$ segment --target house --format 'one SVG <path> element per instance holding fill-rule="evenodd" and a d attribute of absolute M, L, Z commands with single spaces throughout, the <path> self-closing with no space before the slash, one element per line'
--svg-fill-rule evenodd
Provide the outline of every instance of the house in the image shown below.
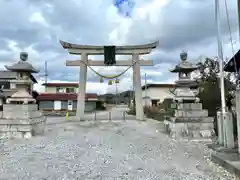
<path fill-rule="evenodd" d="M 116 94 L 109 93 L 105 94 L 99 95 L 99 99 L 104 102 L 108 104 L 115 104 L 116 103 L 115 99 L 116 101 Z"/>
<path fill-rule="evenodd" d="M 77 93 L 78 91 L 78 85 L 79 87 L 78 83 L 45 83 L 41 85 L 45 86 L 45 92 L 48 93 Z"/>
<path fill-rule="evenodd" d="M 6 103 L 6 99 L 10 97 L 15 93 L 18 91 L 18 84 L 16 84 L 20 81 L 24 81 L 27 79 L 29 79 L 31 83 L 28 84 L 28 89 L 30 94 L 35 93 L 33 90 L 33 84 L 37 83 L 37 81 L 31 73 L 25 73 L 24 76 L 24 80 L 23 77 L 23 72 L 7 71 L 0 71 L 0 111 L 4 110 L 3 109 L 3 104 Z"/>
<path fill-rule="evenodd" d="M 152 105 L 156 105 L 164 101 L 164 99 L 169 98 L 171 99 L 175 96 L 170 92 L 176 88 L 176 85 L 174 84 L 147 84 L 143 86 L 142 87 L 142 92 L 143 104 Z"/>
<path fill-rule="evenodd" d="M 38 73 L 39 71 L 32 66 L 28 61 L 27 63 L 28 54 L 24 52 L 23 52 L 21 53 L 20 54 L 20 61 L 17 62 L 11 65 L 5 65 L 6 70 L 4 70 L 0 71 L 0 111 L 4 110 L 3 109 L 3 105 L 6 101 L 6 99 L 10 97 L 20 89 L 26 88 L 26 89 L 29 93 L 33 95 L 33 92 L 36 95 L 35 91 L 33 91 L 33 85 L 37 82 L 32 73 Z"/>
<path fill-rule="evenodd" d="M 22 80 L 21 72 L 5 71 L 0 71 L 0 88 L 2 92 L 4 97 L 9 97 L 14 93 L 16 92 L 18 87 L 17 86 L 17 82 L 21 80 Z M 32 83 L 30 84 L 29 85 L 29 90 L 32 90 L 33 88 L 33 84 L 37 83 L 37 81 L 32 74 L 28 74 L 30 79 L 31 79 Z"/>
<path fill-rule="evenodd" d="M 134 98 L 134 94 L 133 91 L 129 90 L 128 91 L 120 92 L 122 93 L 113 94 L 109 93 L 105 94 L 99 96 L 100 99 L 108 104 L 122 104 L 122 103 L 126 104 L 130 104 L 131 100 Z"/>
<path fill-rule="evenodd" d="M 240 66 L 240 50 L 238 50 L 238 52 L 226 63 L 224 67 L 224 71 L 229 72 L 236 72 L 236 70 L 239 74 Z"/>
<path fill-rule="evenodd" d="M 72 111 L 76 111 L 77 105 L 77 99 L 78 93 L 77 95 L 78 87 L 78 83 L 44 83 L 43 86 L 45 86 L 45 93 L 41 93 L 37 98 L 39 102 L 39 109 L 43 111 L 65 111 L 67 110 Z M 92 111 L 96 109 L 101 107 L 102 103 L 99 99 L 97 94 L 91 93 L 86 93 L 85 98 L 85 111 Z"/>
<path fill-rule="evenodd" d="M 126 91 L 119 93 L 119 98 L 118 98 L 120 103 L 122 103 L 130 105 L 132 100 L 134 99 L 134 95 L 135 96 L 133 91 L 131 90 L 127 90 L 129 91 Z"/>

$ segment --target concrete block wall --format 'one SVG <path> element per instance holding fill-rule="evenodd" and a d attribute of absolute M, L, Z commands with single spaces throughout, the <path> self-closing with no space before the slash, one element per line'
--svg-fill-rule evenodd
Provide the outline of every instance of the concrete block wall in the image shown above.
<path fill-rule="evenodd" d="M 37 105 L 35 104 L 28 104 L 24 105 L 24 104 L 19 105 L 13 104 L 7 104 L 3 106 L 3 116 L 0 120 L 0 139 L 5 138 L 9 139 L 16 138 L 30 138 L 35 135 L 42 134 L 45 132 L 45 127 L 46 119 L 37 109 Z"/>
<path fill-rule="evenodd" d="M 42 116 L 41 111 L 40 113 L 37 109 L 37 105 L 36 104 L 32 104 L 32 105 L 28 107 L 28 105 L 15 105 L 9 104 L 11 105 L 4 105 L 3 108 L 3 116 L 1 116 L 5 119 L 29 119 L 40 117 Z"/>
<path fill-rule="evenodd" d="M 0 139 L 4 139 L 21 138 L 30 138 L 35 135 L 43 134 L 45 131 L 45 122 L 43 121 L 38 123 L 32 124 L 0 124 Z"/>

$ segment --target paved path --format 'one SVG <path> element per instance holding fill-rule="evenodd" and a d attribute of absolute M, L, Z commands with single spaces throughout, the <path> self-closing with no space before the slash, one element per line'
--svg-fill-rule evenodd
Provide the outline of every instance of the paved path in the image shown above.
<path fill-rule="evenodd" d="M 48 124 L 47 133 L 43 136 L 39 136 L 29 140 L 13 140 L 0 144 L 0 180 L 13 180 L 17 179 L 22 180 L 47 180 L 72 180 L 76 179 L 83 180 L 177 180 L 234 180 L 231 176 L 215 165 L 208 163 L 203 159 L 209 157 L 209 151 L 201 143 L 177 142 L 171 139 L 159 131 L 159 127 L 156 121 L 144 122 L 133 121 L 99 122 L 95 123 L 89 122 L 67 122 L 63 123 L 63 118 L 59 118 L 60 123 Z"/>

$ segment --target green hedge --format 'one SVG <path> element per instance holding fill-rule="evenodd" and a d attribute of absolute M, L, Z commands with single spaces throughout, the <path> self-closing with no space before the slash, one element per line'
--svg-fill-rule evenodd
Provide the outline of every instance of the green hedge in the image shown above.
<path fill-rule="evenodd" d="M 169 110 L 165 112 L 159 112 L 152 114 L 146 114 L 147 117 L 150 118 L 160 121 L 162 121 L 166 118 L 164 117 L 167 116 L 172 117 L 174 112 L 174 110 Z"/>

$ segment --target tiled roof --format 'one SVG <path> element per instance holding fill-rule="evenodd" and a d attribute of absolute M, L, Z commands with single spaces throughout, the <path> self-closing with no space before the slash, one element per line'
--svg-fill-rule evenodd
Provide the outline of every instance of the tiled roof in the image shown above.
<path fill-rule="evenodd" d="M 37 100 L 64 100 L 77 100 L 77 93 L 41 93 L 37 98 Z M 85 97 L 85 100 L 92 99 L 98 99 L 98 95 L 96 94 L 87 93 Z"/>
<path fill-rule="evenodd" d="M 0 71 L 0 80 L 4 79 L 5 80 L 17 79 L 17 72 L 11 71 Z M 37 81 L 33 75 L 31 73 L 30 76 L 31 80 L 35 83 L 37 83 Z"/>
<path fill-rule="evenodd" d="M 49 87 L 54 87 L 58 86 L 63 87 L 72 87 L 70 86 L 78 87 L 78 83 L 44 83 L 41 85 Z"/>
<path fill-rule="evenodd" d="M 17 77 L 17 72 L 7 71 L 0 71 L 0 79 L 16 79 Z"/>
<path fill-rule="evenodd" d="M 229 72 L 235 72 L 236 70 L 239 71 L 240 67 L 240 50 L 238 50 L 238 52 L 226 63 L 224 67 L 224 71 Z"/>

